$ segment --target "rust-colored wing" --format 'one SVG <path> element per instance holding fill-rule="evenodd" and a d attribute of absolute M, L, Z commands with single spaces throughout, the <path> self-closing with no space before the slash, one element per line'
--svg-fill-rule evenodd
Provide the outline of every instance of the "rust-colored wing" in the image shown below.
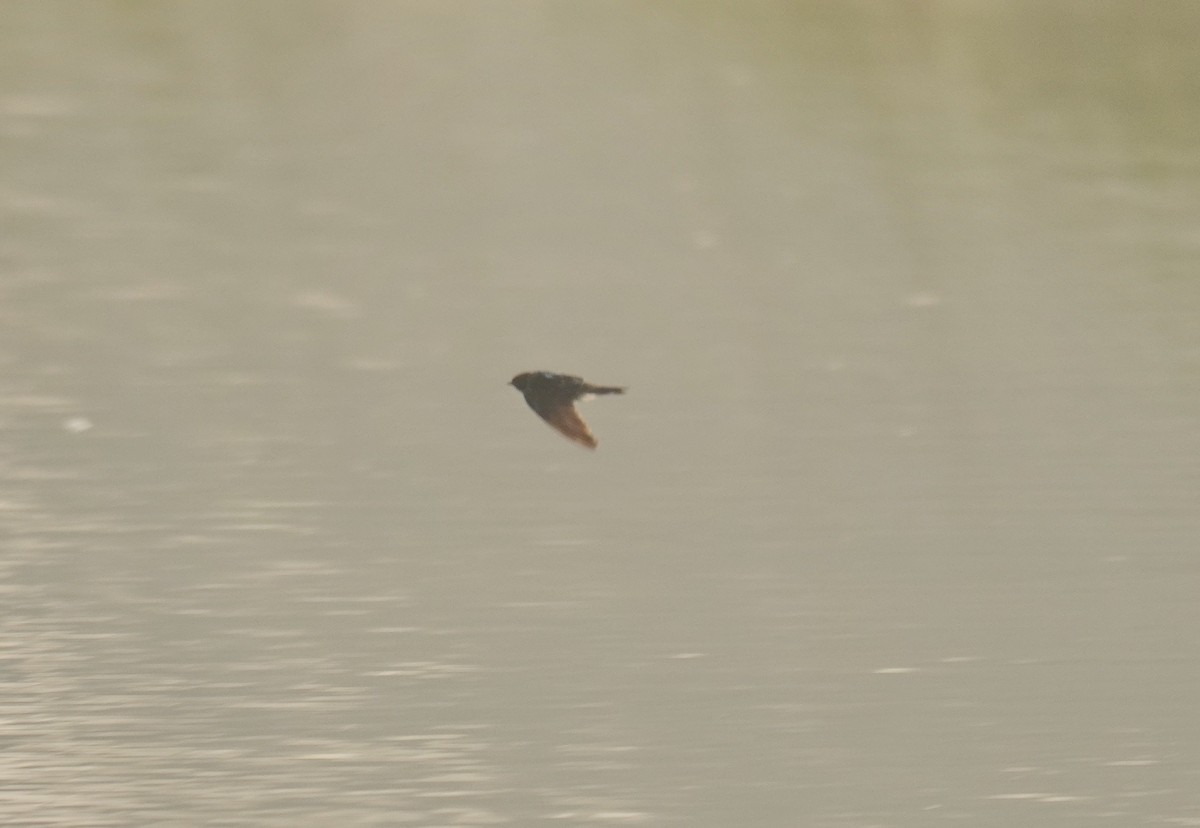
<path fill-rule="evenodd" d="M 542 403 L 540 400 L 538 405 L 530 404 L 534 411 L 555 429 L 569 439 L 591 449 L 595 449 L 598 443 L 593 435 L 573 404 L 560 402 L 554 403 Z"/>

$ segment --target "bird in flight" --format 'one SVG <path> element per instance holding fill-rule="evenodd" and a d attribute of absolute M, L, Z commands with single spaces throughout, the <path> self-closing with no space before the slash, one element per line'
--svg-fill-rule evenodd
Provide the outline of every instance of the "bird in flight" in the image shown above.
<path fill-rule="evenodd" d="M 575 401 L 594 395 L 625 393 L 624 387 L 598 386 L 588 384 L 580 377 L 543 371 L 521 373 L 514 377 L 509 384 L 521 391 L 529 407 L 551 426 L 569 439 L 591 449 L 597 447 L 597 441 L 576 409 Z"/>

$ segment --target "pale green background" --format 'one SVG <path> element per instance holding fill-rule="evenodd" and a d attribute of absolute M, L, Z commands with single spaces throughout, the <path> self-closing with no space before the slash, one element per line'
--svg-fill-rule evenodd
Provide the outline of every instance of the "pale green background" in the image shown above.
<path fill-rule="evenodd" d="M 60 2 L 9 0 L 0 12 L 0 821 L 13 826 L 677 825 L 682 826 L 1179 826 L 1200 824 L 1200 5 L 1190 2 Z M 602 446 L 592 455 L 555 436 L 504 383 L 516 372 L 544 367 L 631 389 L 584 408 Z"/>

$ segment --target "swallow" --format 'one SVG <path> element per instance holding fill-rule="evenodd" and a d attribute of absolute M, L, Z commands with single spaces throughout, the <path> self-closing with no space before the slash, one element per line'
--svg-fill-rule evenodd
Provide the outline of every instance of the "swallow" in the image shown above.
<path fill-rule="evenodd" d="M 509 384 L 521 391 L 529 407 L 551 426 L 569 439 L 591 449 L 596 449 L 597 441 L 576 409 L 575 402 L 580 399 L 594 395 L 613 394 L 623 394 L 626 388 L 610 386 L 596 386 L 585 382 L 580 377 L 543 371 L 521 373 L 514 377 Z"/>

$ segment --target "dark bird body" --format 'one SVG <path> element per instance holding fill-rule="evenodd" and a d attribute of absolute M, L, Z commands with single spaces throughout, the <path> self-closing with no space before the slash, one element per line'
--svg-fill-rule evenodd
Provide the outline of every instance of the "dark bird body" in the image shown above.
<path fill-rule="evenodd" d="M 579 377 L 543 371 L 520 373 L 509 383 L 522 392 L 529 407 L 551 426 L 569 439 L 591 449 L 597 446 L 596 440 L 576 409 L 575 402 L 590 395 L 623 394 L 625 389 L 621 387 L 591 385 Z"/>

